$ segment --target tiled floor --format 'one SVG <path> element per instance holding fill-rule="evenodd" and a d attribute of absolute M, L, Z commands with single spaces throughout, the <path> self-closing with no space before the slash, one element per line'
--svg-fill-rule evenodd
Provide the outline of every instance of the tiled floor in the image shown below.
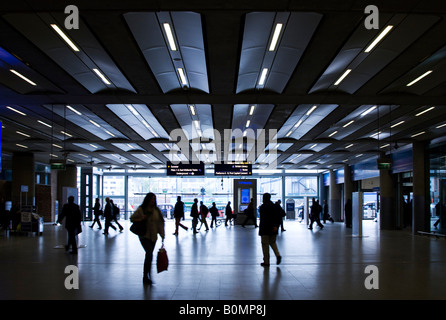
<path fill-rule="evenodd" d="M 172 235 L 174 227 L 172 220 L 166 222 L 166 247 L 170 262 L 169 271 L 157 274 L 153 265 L 153 287 L 147 287 L 142 285 L 142 266 L 144 252 L 136 236 L 128 231 L 129 221 L 122 222 L 126 230 L 122 233 L 111 231 L 107 238 L 100 230 L 89 228 L 90 222 L 85 223 L 83 233 L 78 237 L 81 248 L 77 256 L 69 255 L 60 247 L 65 243 L 66 233 L 62 227 L 46 225 L 43 236 L 9 236 L 5 233 L 0 234 L 0 299 L 84 299 L 107 300 L 112 299 L 129 300 L 151 299 L 164 300 L 235 300 L 346 299 L 446 299 L 446 240 L 411 235 L 410 231 L 380 231 L 375 222 L 365 221 L 363 237 L 353 237 L 350 229 L 346 229 L 342 223 L 327 223 L 322 231 L 316 227 L 312 232 L 297 221 L 285 221 L 286 231 L 278 235 L 278 246 L 283 259 L 279 267 L 274 263 L 268 268 L 261 267 L 262 256 L 258 231 L 251 226 L 244 228 L 237 226 L 226 227 L 222 226 L 194 235 L 181 229 L 178 238 Z M 67 265 L 77 265 L 79 272 L 79 290 L 66 290 L 64 283 L 69 275 L 64 273 Z M 377 278 L 378 289 L 367 290 L 365 286 L 369 275 L 364 272 L 368 265 L 375 265 L 380 273 L 373 273 Z M 158 240 L 155 255 L 162 242 Z"/>

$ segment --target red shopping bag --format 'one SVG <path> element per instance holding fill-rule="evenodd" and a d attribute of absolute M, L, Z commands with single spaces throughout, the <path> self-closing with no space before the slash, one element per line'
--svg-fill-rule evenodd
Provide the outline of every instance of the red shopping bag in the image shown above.
<path fill-rule="evenodd" d="M 168 269 L 168 258 L 167 253 L 164 247 L 164 243 L 160 249 L 159 249 L 157 257 L 157 269 L 158 273 L 165 271 Z"/>

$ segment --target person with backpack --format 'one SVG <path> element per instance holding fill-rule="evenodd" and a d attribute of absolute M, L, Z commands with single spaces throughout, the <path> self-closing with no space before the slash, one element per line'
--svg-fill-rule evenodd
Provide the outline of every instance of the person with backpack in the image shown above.
<path fill-rule="evenodd" d="M 206 228 L 205 232 L 206 231 L 210 230 L 209 229 L 206 219 L 207 216 L 209 212 L 209 210 L 206 205 L 203 204 L 203 201 L 200 201 L 200 209 L 201 223 L 199 228 L 197 229 L 200 230 L 202 225 L 204 224 Z"/>
<path fill-rule="evenodd" d="M 123 232 L 123 228 L 119 223 L 117 219 L 119 217 L 120 211 L 119 207 L 118 207 L 114 204 L 113 200 L 110 200 L 112 208 L 113 208 L 113 216 L 112 221 L 116 222 L 120 230 L 120 232 Z"/>
<path fill-rule="evenodd" d="M 217 228 L 217 217 L 219 216 L 219 212 L 216 206 L 215 202 L 213 202 L 211 208 L 209 210 L 210 213 L 212 218 L 210 227 L 213 228 L 214 220 Z"/>

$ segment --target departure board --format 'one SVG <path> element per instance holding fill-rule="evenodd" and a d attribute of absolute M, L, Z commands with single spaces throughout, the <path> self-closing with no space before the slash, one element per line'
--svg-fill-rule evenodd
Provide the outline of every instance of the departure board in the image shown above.
<path fill-rule="evenodd" d="M 233 163 L 219 164 L 214 164 L 214 175 L 218 176 L 222 176 L 226 175 L 231 176 L 251 176 L 252 174 L 252 164 L 249 162 L 237 162 Z"/>
<path fill-rule="evenodd" d="M 182 163 L 174 164 L 169 161 L 167 161 L 167 167 L 166 165 L 167 172 L 167 176 L 204 176 L 205 174 L 204 164 L 203 162 L 197 163 L 199 164 L 189 163 Z"/>

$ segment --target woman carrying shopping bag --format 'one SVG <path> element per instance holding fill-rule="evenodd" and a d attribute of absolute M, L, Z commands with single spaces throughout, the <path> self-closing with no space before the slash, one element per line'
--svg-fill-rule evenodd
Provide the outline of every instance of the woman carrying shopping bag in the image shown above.
<path fill-rule="evenodd" d="M 158 233 L 161 237 L 164 244 L 165 231 L 164 226 L 164 219 L 159 208 L 157 206 L 156 199 L 156 195 L 152 193 L 148 193 L 145 197 L 142 204 L 138 208 L 130 218 L 132 222 L 146 221 L 146 230 L 145 234 L 139 236 L 140 241 L 145 251 L 145 256 L 143 272 L 143 284 L 152 285 L 151 273 L 151 269 L 153 257 L 153 251 L 155 247 L 158 236 Z"/>

